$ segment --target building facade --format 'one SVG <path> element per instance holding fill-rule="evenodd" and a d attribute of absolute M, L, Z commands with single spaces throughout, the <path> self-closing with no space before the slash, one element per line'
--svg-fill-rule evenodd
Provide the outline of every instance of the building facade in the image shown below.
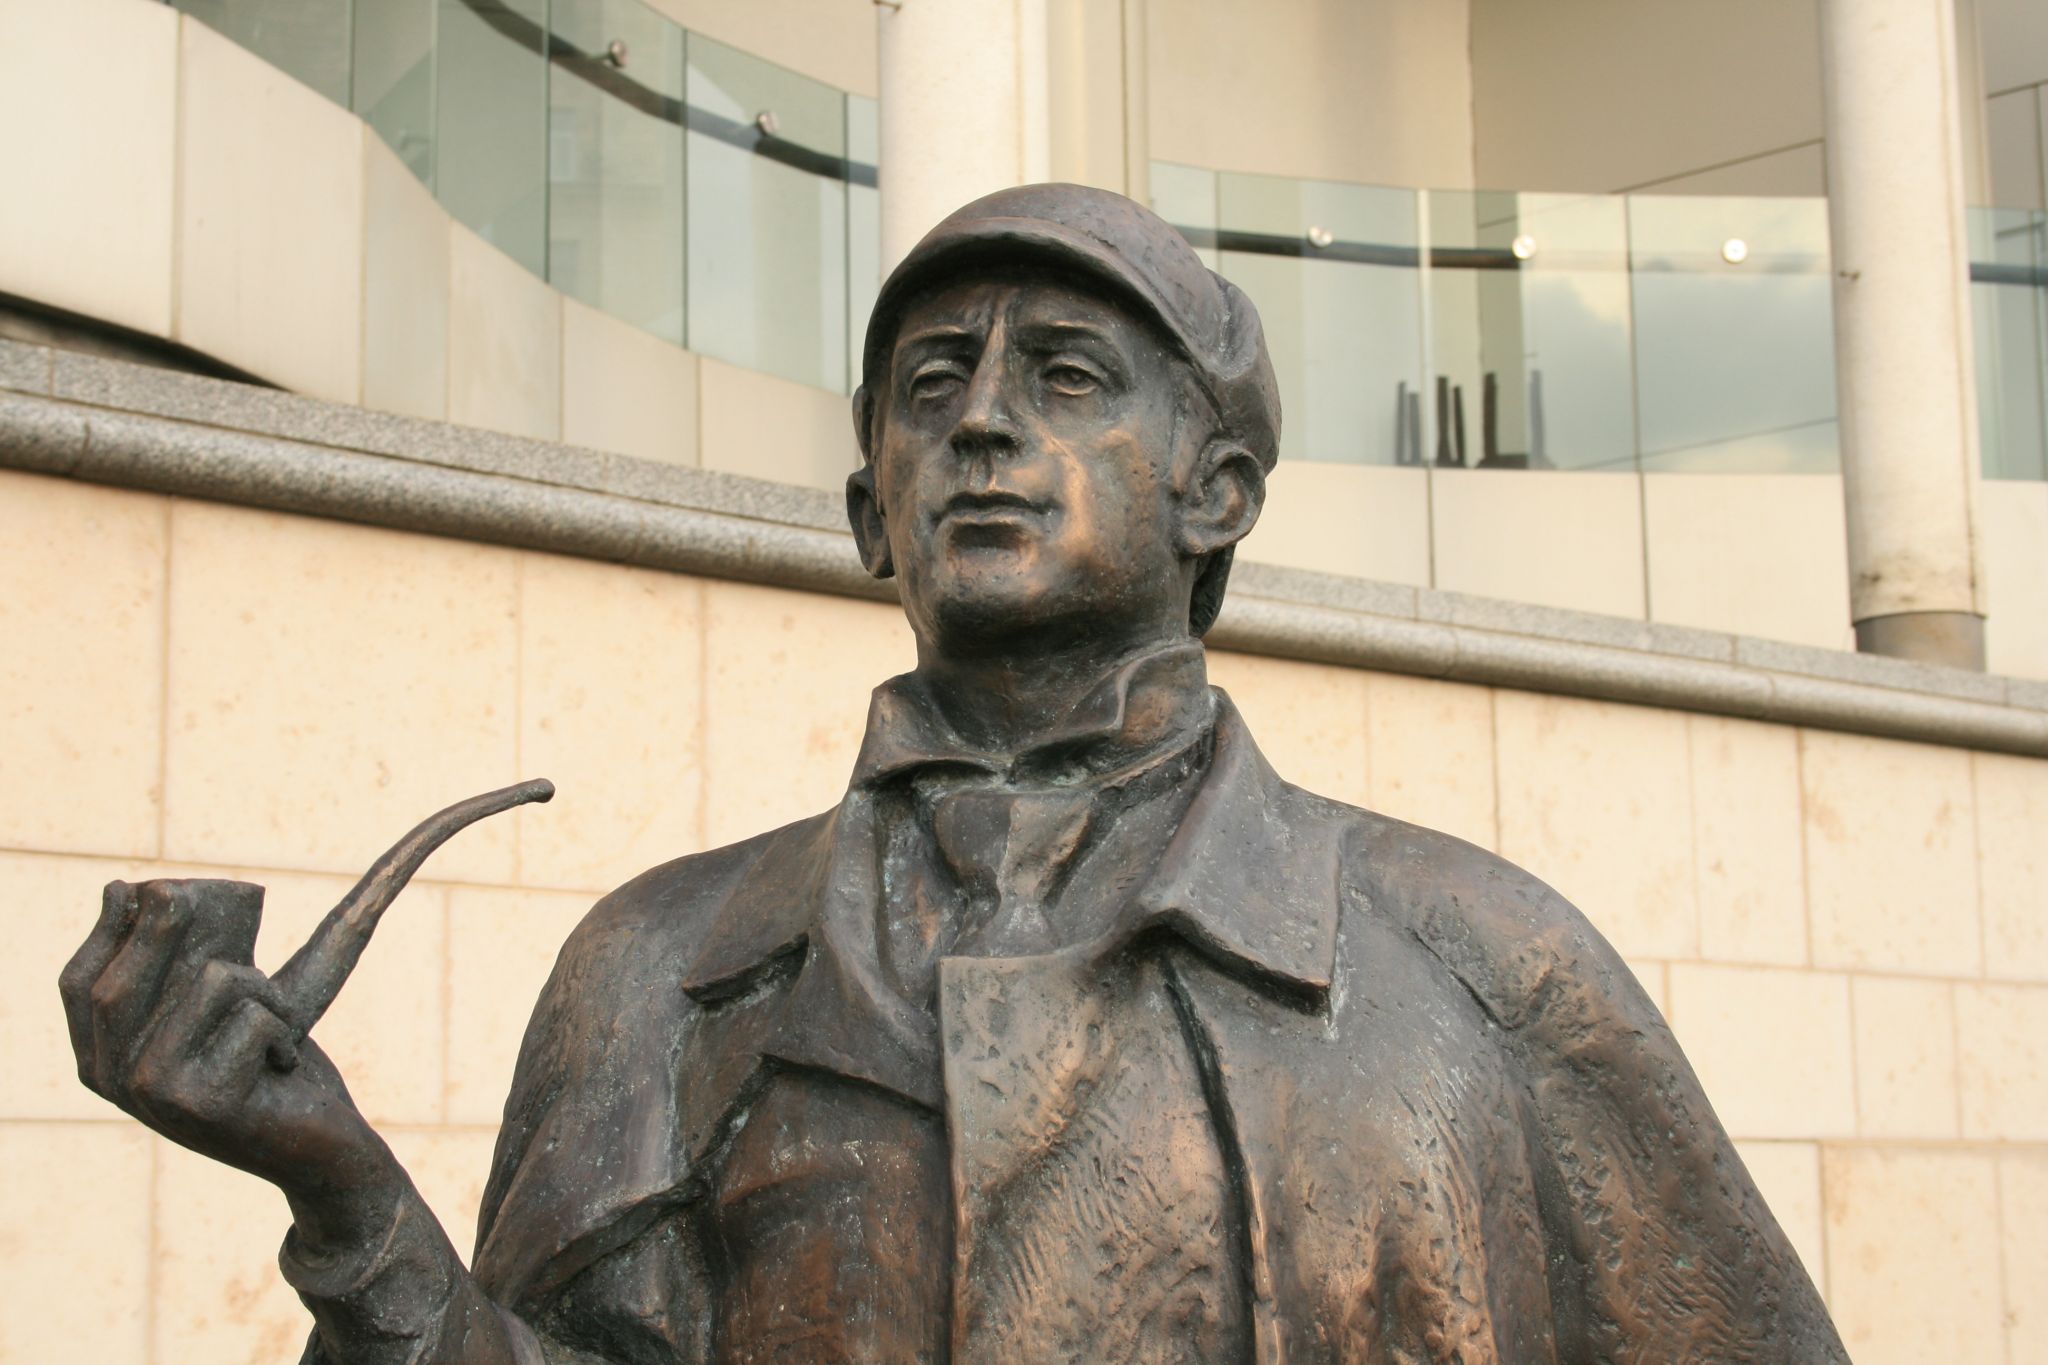
<path fill-rule="evenodd" d="M 1051 177 L 1109 186 L 1150 202 L 1259 303 L 1286 391 L 1286 450 L 1213 641 L 1212 668 L 1286 778 L 1489 846 L 1555 884 L 1608 934 L 1665 1012 L 1860 1361 L 2048 1361 L 2048 243 L 2048 21 L 2018 0 L 1746 0 L 1709 7 L 1500 0 L 189 0 L 0 0 L 0 352 L 0 873 L 22 927 L 0 997 L 0 1144 L 14 1173 L 0 1202 L 0 1360 L 293 1361 L 307 1321 L 273 1266 L 286 1211 L 270 1190 L 151 1137 L 76 1084 L 52 985 L 112 877 L 234 875 L 271 888 L 262 958 L 274 966 L 391 838 L 446 801 L 532 775 L 557 781 L 557 801 L 475 828 L 434 858 L 320 1031 L 363 1105 L 464 1244 L 526 1012 L 562 938 L 594 897 L 644 867 L 821 810 L 842 791 L 873 684 L 913 662 L 890 591 L 859 574 L 836 492 L 857 458 L 846 404 L 867 304 L 886 266 L 944 212 L 985 189 Z"/>

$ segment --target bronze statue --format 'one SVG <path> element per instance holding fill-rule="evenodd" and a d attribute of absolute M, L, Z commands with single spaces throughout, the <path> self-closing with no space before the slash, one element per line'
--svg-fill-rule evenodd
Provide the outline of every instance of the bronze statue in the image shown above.
<path fill-rule="evenodd" d="M 600 901 L 565 947 L 528 1029 L 468 1270 L 305 1030 L 375 918 L 357 906 L 278 981 L 248 965 L 259 889 L 228 883 L 118 884 L 63 983 L 83 1078 L 98 1092 L 172 1138 L 279 1184 L 294 1215 L 281 1266 L 316 1318 L 308 1361 L 651 1365 L 703 1362 L 1845 1362 L 1827 1315 L 1656 1011 L 1609 945 L 1553 891 L 1477 847 L 1292 788 L 1269 768 L 1226 696 L 1206 686 L 1201 637 L 1218 612 L 1235 544 L 1254 526 L 1278 447 L 1279 401 L 1255 310 L 1159 219 L 1123 197 L 1065 185 L 998 192 L 936 227 L 885 283 L 869 329 L 855 413 L 865 464 L 847 483 L 850 519 L 867 569 L 898 580 L 920 663 L 875 691 L 864 747 L 839 807 L 759 838 L 657 867 Z"/>

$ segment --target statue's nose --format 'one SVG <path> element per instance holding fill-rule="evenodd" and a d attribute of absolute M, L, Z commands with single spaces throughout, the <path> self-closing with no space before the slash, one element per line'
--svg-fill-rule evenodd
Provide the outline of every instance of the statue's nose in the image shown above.
<path fill-rule="evenodd" d="M 963 457 L 1003 458 L 1015 452 L 1019 443 L 1019 432 L 1006 373 L 1007 369 L 996 356 L 987 355 L 975 369 L 950 443 L 955 452 Z"/>

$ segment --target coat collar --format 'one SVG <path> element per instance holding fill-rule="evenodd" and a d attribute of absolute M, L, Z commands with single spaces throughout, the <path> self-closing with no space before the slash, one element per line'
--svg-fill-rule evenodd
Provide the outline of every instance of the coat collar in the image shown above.
<path fill-rule="evenodd" d="M 857 784 L 829 820 L 794 827 L 766 843 L 762 854 L 732 888 L 683 978 L 682 986 L 701 1006 L 742 997 L 797 963 L 777 1027 L 761 1049 L 787 1062 L 863 1079 L 937 1111 L 942 1101 L 935 1024 L 926 1012 L 899 997 L 878 971 L 873 912 L 878 894 L 875 797 Z M 1175 935 L 1225 970 L 1297 1008 L 1317 1010 L 1328 996 L 1335 961 L 1341 836 L 1330 806 L 1284 784 L 1267 764 L 1227 696 L 1216 690 L 1215 754 L 1188 811 L 1152 873 L 1098 938 L 1065 951 L 1103 960 L 1150 935 Z"/>
<path fill-rule="evenodd" d="M 1082 697 L 1055 725 L 1028 747 L 1014 752 L 990 751 L 971 744 L 949 725 L 923 677 L 913 672 L 884 682 L 873 694 L 864 741 L 853 774 L 853 787 L 877 788 L 898 777 L 935 766 L 964 767 L 1029 782 L 1070 781 L 1102 776 L 1189 742 L 1210 720 L 1204 649 L 1198 641 L 1186 640 L 1131 656 Z"/>

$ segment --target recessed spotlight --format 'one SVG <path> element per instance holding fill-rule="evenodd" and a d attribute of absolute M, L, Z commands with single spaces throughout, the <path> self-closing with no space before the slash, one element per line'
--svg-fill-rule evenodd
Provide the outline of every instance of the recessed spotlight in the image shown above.
<path fill-rule="evenodd" d="M 1511 254 L 1519 260 L 1527 260 L 1532 259 L 1536 251 L 1536 240 L 1530 234 L 1520 234 L 1513 239 L 1510 245 Z"/>
<path fill-rule="evenodd" d="M 1728 264 L 1740 264 L 1748 258 L 1749 246 L 1743 238 L 1731 237 L 1724 241 L 1721 248 L 1721 256 Z"/>

